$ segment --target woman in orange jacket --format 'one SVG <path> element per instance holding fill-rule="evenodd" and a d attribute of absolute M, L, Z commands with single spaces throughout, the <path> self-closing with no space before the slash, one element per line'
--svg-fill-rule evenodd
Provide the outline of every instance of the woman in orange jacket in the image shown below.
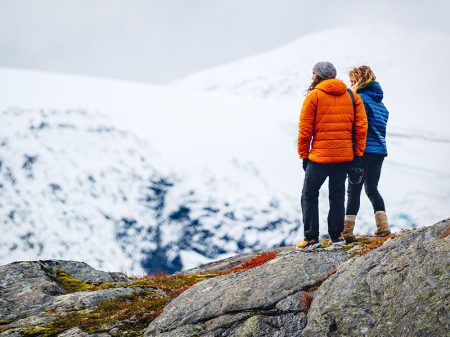
<path fill-rule="evenodd" d="M 296 244 L 300 248 L 319 245 L 319 220 L 318 203 L 319 191 L 326 178 L 329 177 L 329 199 L 330 207 L 328 215 L 328 232 L 334 244 L 344 244 L 340 236 L 343 230 L 345 210 L 344 204 L 345 198 L 345 182 L 348 170 L 351 162 L 362 156 L 366 147 L 367 125 L 367 119 L 362 100 L 355 92 L 349 91 L 343 82 L 336 79 L 336 68 L 329 62 L 319 62 L 314 66 L 312 80 L 300 114 L 298 141 L 298 153 L 303 162 L 305 176 L 301 199 L 305 240 Z"/>

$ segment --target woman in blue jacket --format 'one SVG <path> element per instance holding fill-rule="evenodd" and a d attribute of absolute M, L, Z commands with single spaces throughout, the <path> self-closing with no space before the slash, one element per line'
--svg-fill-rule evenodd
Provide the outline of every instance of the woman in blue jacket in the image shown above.
<path fill-rule="evenodd" d="M 362 179 L 356 180 L 349 179 L 347 194 L 348 197 L 347 202 L 346 213 L 342 235 L 347 242 L 353 242 L 356 240 L 353 232 L 358 211 L 360 207 L 360 197 L 363 184 L 366 193 L 372 204 L 375 215 L 375 220 L 377 228 L 374 234 L 378 236 L 384 236 L 390 234 L 390 229 L 388 223 L 384 201 L 378 190 L 378 184 L 380 177 L 384 159 L 387 155 L 386 139 L 386 129 L 389 113 L 382 102 L 383 96 L 383 92 L 371 68 L 367 66 L 360 66 L 352 69 L 349 73 L 352 88 L 359 94 L 363 101 L 367 116 L 368 122 L 368 130 L 366 148 L 360 164 L 363 169 L 363 174 Z"/>

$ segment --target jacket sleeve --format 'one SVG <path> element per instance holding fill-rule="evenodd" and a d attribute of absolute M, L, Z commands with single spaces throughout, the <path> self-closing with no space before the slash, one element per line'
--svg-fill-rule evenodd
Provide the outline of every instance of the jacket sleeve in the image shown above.
<path fill-rule="evenodd" d="M 315 91 L 311 91 L 306 97 L 303 103 L 302 109 L 300 115 L 299 123 L 298 142 L 298 153 L 301 159 L 307 159 L 310 149 L 310 145 L 313 134 L 314 128 L 315 118 L 317 110 L 317 94 Z"/>
<path fill-rule="evenodd" d="M 354 92 L 355 101 L 356 105 L 356 111 L 354 125 L 355 142 L 354 147 L 354 154 L 357 156 L 363 156 L 366 146 L 367 135 L 368 129 L 368 122 L 363 102 L 360 96 Z"/>

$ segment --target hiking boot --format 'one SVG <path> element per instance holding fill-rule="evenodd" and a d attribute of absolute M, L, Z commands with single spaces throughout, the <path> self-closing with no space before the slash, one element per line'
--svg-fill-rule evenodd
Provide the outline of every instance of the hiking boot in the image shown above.
<path fill-rule="evenodd" d="M 341 248 L 346 242 L 342 238 L 338 237 L 339 238 L 332 238 L 331 240 L 331 244 L 324 248 L 325 250 L 329 251 L 333 251 L 338 250 L 343 248 Z"/>
<path fill-rule="evenodd" d="M 344 229 L 341 235 L 342 235 L 343 239 L 348 243 L 355 242 L 356 239 L 353 233 L 356 219 L 356 215 L 347 215 L 345 216 L 344 225 Z"/>
<path fill-rule="evenodd" d="M 345 240 L 346 244 L 356 243 L 360 242 L 364 240 L 364 238 L 357 238 L 355 237 L 351 239 L 347 239 Z"/>
<path fill-rule="evenodd" d="M 341 246 L 345 244 L 347 242 L 341 238 L 334 238 L 336 239 L 332 239 L 332 246 Z"/>
<path fill-rule="evenodd" d="M 375 219 L 377 228 L 374 234 L 377 236 L 385 236 L 390 234 L 391 232 L 388 223 L 386 212 L 382 211 L 377 211 L 375 214 Z"/>
<path fill-rule="evenodd" d="M 305 240 L 301 241 L 296 244 L 296 247 L 300 249 L 307 249 L 305 248 L 312 249 L 317 247 L 321 244 L 320 243 L 318 239 L 316 240 L 312 239 L 314 240 Z"/>

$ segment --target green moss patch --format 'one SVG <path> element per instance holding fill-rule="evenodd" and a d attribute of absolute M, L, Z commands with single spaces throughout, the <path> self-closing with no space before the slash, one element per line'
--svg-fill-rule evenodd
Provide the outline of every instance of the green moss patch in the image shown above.
<path fill-rule="evenodd" d="M 40 336 L 40 335 L 44 336 L 48 336 L 48 333 L 52 332 L 50 328 L 29 328 L 31 329 L 26 329 L 21 331 L 21 334 L 24 336 L 30 336 L 28 337 L 35 336 Z"/>
<path fill-rule="evenodd" d="M 65 271 L 61 269 L 56 269 L 56 279 L 57 283 L 61 285 L 66 293 L 71 293 L 83 291 L 92 291 L 105 289 L 119 287 L 116 283 L 111 282 L 109 283 L 93 284 L 85 282 L 81 280 L 75 278 Z"/>
<path fill-rule="evenodd" d="M 85 291 L 94 291 L 113 288 L 131 288 L 142 287 L 157 288 L 166 291 L 170 291 L 174 289 L 179 289 L 181 285 L 185 286 L 185 283 L 192 283 L 194 284 L 207 278 L 218 276 L 218 274 L 192 275 L 184 275 L 182 274 L 169 276 L 165 274 L 162 274 L 147 276 L 140 278 L 131 278 L 132 282 L 129 284 L 123 284 L 111 282 L 98 284 L 91 284 L 75 278 L 65 271 L 59 268 L 56 272 L 56 280 L 63 288 L 66 293 L 71 293 Z"/>
<path fill-rule="evenodd" d="M 5 325 L 9 324 L 13 322 L 13 320 L 1 320 L 0 318 L 0 325 Z"/>
<path fill-rule="evenodd" d="M 136 293 L 111 300 L 106 301 L 94 310 L 89 312 L 72 312 L 65 315 L 59 316 L 53 321 L 42 327 L 20 331 L 22 336 L 40 336 L 47 337 L 54 336 L 73 327 L 77 327 L 90 334 L 107 331 L 117 326 L 119 335 L 136 336 L 140 336 L 146 327 L 161 311 L 164 304 L 169 300 L 169 296 L 158 296 L 151 292 L 136 292 Z"/>
<path fill-rule="evenodd" d="M 92 311 L 87 311 L 82 308 L 68 308 L 52 321 L 42 326 L 29 329 L 22 330 L 21 335 L 25 337 L 39 336 L 46 337 L 51 337 L 70 329 L 76 327 L 91 334 L 108 331 L 113 328 L 117 328 L 116 334 L 120 336 L 141 336 L 145 328 L 157 317 L 161 314 L 165 305 L 174 298 L 193 285 L 208 278 L 216 276 L 216 274 L 204 275 L 162 275 L 147 276 L 142 278 L 136 278 L 126 287 L 146 287 L 160 289 L 161 293 L 150 290 L 141 291 L 104 302 Z M 70 290 L 75 291 L 96 290 L 93 288 L 73 281 Z"/>

